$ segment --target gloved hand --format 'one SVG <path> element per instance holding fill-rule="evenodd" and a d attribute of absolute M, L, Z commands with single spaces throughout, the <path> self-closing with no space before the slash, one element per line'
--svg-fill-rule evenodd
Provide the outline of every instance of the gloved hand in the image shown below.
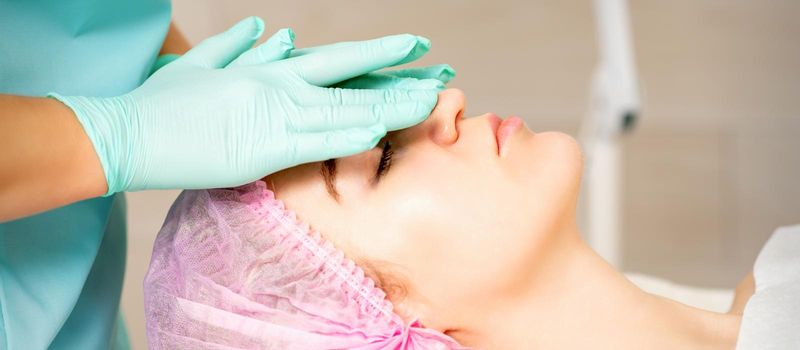
<path fill-rule="evenodd" d="M 445 86 L 455 75 L 455 71 L 448 64 L 441 64 L 430 66 L 390 71 L 371 72 L 333 85 L 332 87 L 355 89 L 432 89 L 443 90 Z M 294 41 L 295 37 L 293 32 L 288 27 L 278 31 L 263 44 L 241 56 L 230 65 L 234 66 L 257 62 L 268 62 L 280 60 L 289 57 L 296 57 L 311 53 L 318 53 L 326 50 L 340 48 L 347 45 L 358 45 L 358 43 L 339 43 L 316 47 L 295 50 Z M 167 64 L 179 58 L 179 54 L 165 54 L 159 56 L 153 66 L 151 74 Z"/>
<path fill-rule="evenodd" d="M 334 87 L 353 89 L 427 89 L 431 88 L 441 90 L 445 88 L 445 84 L 451 80 L 455 75 L 455 71 L 448 64 L 440 64 L 438 65 L 388 71 L 388 70 L 372 72 L 350 79 L 334 85 Z M 289 53 L 290 57 L 297 57 L 305 55 L 323 52 L 329 50 L 334 50 L 358 44 L 351 42 L 340 42 L 316 47 L 293 50 Z"/>
<path fill-rule="evenodd" d="M 229 30 L 206 40 L 184 55 L 156 72 L 141 86 L 128 94 L 110 98 L 50 96 L 60 100 L 73 110 L 92 141 L 104 170 L 108 185 L 107 195 L 116 192 L 149 189 L 230 187 L 252 181 L 270 173 L 302 163 L 350 155 L 369 149 L 389 130 L 404 128 L 424 120 L 436 103 L 437 89 L 358 90 L 320 87 L 335 84 L 389 66 L 412 61 L 426 52 L 429 46 L 427 39 L 409 35 L 396 35 L 274 61 L 263 55 L 262 46 L 248 50 L 263 32 L 263 21 L 253 17 L 242 21 Z"/>
<path fill-rule="evenodd" d="M 454 69 L 445 63 L 437 65 L 397 70 L 386 70 L 368 73 L 358 77 L 347 80 L 332 86 L 336 87 L 351 89 L 435 89 L 439 91 L 445 89 L 445 84 L 449 82 L 455 75 Z"/>

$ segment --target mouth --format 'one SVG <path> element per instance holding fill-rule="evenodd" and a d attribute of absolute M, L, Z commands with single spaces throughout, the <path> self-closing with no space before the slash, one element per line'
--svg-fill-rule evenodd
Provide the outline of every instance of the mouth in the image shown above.
<path fill-rule="evenodd" d="M 514 116 L 504 119 L 492 113 L 487 114 L 488 120 L 496 139 L 498 155 L 502 155 L 503 147 L 506 142 L 516 130 L 517 130 L 523 125 L 523 121 L 518 117 Z"/>

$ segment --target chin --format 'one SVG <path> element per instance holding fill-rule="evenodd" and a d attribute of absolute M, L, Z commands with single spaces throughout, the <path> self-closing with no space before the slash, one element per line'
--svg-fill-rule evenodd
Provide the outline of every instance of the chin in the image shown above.
<path fill-rule="evenodd" d="M 580 145 L 574 137 L 561 132 L 541 132 L 528 139 L 527 149 L 520 161 L 524 163 L 524 179 L 520 179 L 532 188 L 531 197 L 540 200 L 547 197 L 546 201 L 559 211 L 572 207 L 578 196 L 583 170 L 583 155 Z"/>
<path fill-rule="evenodd" d="M 536 133 L 529 139 L 531 142 L 530 147 L 537 148 L 544 148 L 550 157 L 549 158 L 557 159 L 560 164 L 574 169 L 577 174 L 582 173 L 583 163 L 583 153 L 579 142 L 574 138 L 566 133 L 555 131 L 548 131 L 546 132 Z"/>
<path fill-rule="evenodd" d="M 580 144 L 576 139 L 569 135 L 561 132 L 547 132 L 552 139 L 554 151 L 558 153 L 564 167 L 559 167 L 561 170 L 561 176 L 563 176 L 563 194 L 566 200 L 564 210 L 574 215 L 576 209 L 578 197 L 580 192 L 581 180 L 583 173 L 584 159 L 582 149 Z"/>
<path fill-rule="evenodd" d="M 566 133 L 555 131 L 549 131 L 547 132 L 537 133 L 535 137 L 540 141 L 546 143 L 548 148 L 557 155 L 560 160 L 569 168 L 572 168 L 575 176 L 580 177 L 583 167 L 583 153 L 579 142 L 574 138 Z"/>

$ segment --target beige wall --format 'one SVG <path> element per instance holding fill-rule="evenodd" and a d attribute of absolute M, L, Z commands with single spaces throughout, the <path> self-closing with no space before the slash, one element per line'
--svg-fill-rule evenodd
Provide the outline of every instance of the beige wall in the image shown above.
<path fill-rule="evenodd" d="M 630 1 L 638 67 L 643 86 L 645 108 L 637 131 L 624 141 L 624 183 L 623 204 L 624 268 L 706 286 L 731 286 L 749 270 L 760 246 L 775 226 L 800 222 L 800 115 L 800 26 L 798 1 L 688 0 L 664 1 Z M 266 20 L 268 33 L 288 25 L 296 31 L 298 47 L 343 40 L 365 39 L 394 33 L 411 32 L 431 37 L 434 48 L 419 64 L 449 63 L 459 71 L 451 86 L 464 89 L 468 98 L 467 116 L 490 111 L 523 116 L 533 130 L 560 129 L 574 134 L 586 107 L 589 78 L 596 58 L 591 1 L 367 1 L 301 1 L 297 2 L 174 0 L 175 20 L 194 43 L 248 15 L 259 15 Z M 135 349 L 145 349 L 141 286 L 153 239 L 177 191 L 130 193 L 129 255 L 123 304 Z"/>

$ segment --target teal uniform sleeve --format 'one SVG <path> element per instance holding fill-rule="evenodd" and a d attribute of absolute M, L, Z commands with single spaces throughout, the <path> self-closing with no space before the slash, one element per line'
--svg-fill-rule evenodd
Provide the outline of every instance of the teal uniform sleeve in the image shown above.
<path fill-rule="evenodd" d="M 125 349 L 129 347 L 119 307 L 125 264 L 125 202 L 123 194 L 91 199 L 22 219 L 0 224 L 0 349 Z M 116 96 L 134 90 L 149 75 L 169 26 L 171 5 L 168 0 L 27 0 L 0 2 L 0 75 L 0 93 L 43 97 L 50 91 L 91 96 Z"/>

